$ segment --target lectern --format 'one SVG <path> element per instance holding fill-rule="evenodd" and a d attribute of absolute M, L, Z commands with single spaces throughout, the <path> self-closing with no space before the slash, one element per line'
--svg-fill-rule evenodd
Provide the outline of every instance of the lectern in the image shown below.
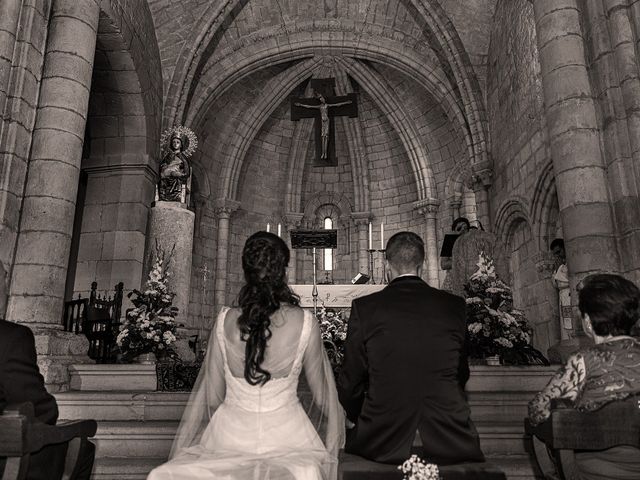
<path fill-rule="evenodd" d="M 314 309 L 314 315 L 317 315 L 317 301 L 318 297 L 317 282 L 317 273 L 316 250 L 318 248 L 325 249 L 329 248 L 333 249 L 337 248 L 337 230 L 333 229 L 328 229 L 324 230 L 294 230 L 290 232 L 292 249 L 312 249 L 313 265 L 313 289 L 312 293 Z"/>

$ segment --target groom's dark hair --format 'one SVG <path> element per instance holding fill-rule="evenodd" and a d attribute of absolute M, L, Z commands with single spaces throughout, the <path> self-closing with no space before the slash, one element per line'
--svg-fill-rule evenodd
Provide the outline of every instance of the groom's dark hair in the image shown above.
<path fill-rule="evenodd" d="M 416 233 L 404 231 L 395 234 L 388 240 L 385 254 L 388 261 L 396 268 L 403 270 L 413 269 L 422 265 L 425 257 L 424 244 L 423 240 Z"/>

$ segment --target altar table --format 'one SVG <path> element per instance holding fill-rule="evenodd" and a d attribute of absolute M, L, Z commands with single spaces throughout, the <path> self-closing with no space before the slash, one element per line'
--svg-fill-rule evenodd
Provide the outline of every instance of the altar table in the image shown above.
<path fill-rule="evenodd" d="M 324 284 L 317 285 L 318 293 L 318 301 L 317 306 L 334 307 L 339 308 L 350 307 L 353 299 L 373 293 L 382 290 L 386 285 L 365 284 L 361 285 L 346 284 L 342 285 Z M 292 289 L 300 298 L 300 307 L 313 307 L 313 285 L 308 285 L 289 285 Z"/>

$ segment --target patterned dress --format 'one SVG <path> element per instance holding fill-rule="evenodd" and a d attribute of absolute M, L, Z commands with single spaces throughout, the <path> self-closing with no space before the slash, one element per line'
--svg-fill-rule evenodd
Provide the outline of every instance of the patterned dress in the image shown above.
<path fill-rule="evenodd" d="M 593 411 L 612 401 L 625 399 L 631 395 L 640 394 L 640 338 L 626 337 L 618 337 L 573 354 L 542 391 L 537 394 L 529 404 L 529 419 L 536 425 L 549 418 L 551 400 L 557 398 L 570 400 L 576 409 L 583 411 Z M 575 454 L 579 476 L 573 478 L 583 480 L 626 479 L 640 479 L 640 450 L 627 446 L 621 446 L 598 452 L 588 452 Z"/>

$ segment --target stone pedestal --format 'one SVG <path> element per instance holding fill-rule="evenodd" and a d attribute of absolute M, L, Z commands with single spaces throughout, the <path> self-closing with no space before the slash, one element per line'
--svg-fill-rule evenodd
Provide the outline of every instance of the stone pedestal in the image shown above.
<path fill-rule="evenodd" d="M 184 324 L 187 329 L 197 329 L 197 325 L 191 325 L 188 315 L 192 260 L 194 225 L 195 216 L 193 212 L 189 211 L 184 204 L 173 202 L 157 201 L 150 211 L 148 241 L 148 255 L 146 260 L 147 264 L 145 270 L 148 274 L 155 258 L 152 253 L 156 243 L 168 254 L 175 246 L 169 268 L 170 275 L 168 284 L 169 288 L 175 295 L 173 303 L 179 310 L 176 319 L 178 323 Z"/>
<path fill-rule="evenodd" d="M 38 365 L 43 378 L 49 392 L 61 392 L 69 389 L 70 376 L 69 367 L 73 364 L 87 364 L 95 362 L 86 355 L 89 349 L 89 342 L 85 336 L 48 328 L 35 328 L 33 332 L 38 358 Z"/>

